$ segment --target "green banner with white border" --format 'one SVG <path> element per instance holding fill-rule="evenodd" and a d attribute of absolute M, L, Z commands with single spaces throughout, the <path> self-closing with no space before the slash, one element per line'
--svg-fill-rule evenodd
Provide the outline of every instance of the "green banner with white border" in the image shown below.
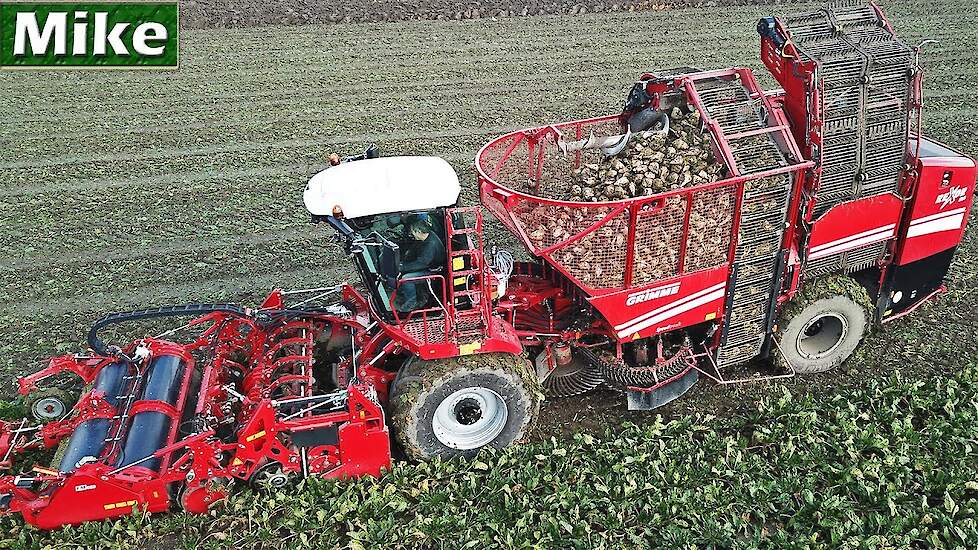
<path fill-rule="evenodd" d="M 0 69 L 94 69 L 103 68 L 170 69 L 179 67 L 179 2 L 18 2 L 0 1 Z"/>

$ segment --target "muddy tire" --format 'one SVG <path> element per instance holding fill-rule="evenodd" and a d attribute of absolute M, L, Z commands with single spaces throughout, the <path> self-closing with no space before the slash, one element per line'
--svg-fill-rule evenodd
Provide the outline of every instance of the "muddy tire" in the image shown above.
<path fill-rule="evenodd" d="M 866 290 L 853 280 L 846 277 L 837 276 L 817 280 L 809 284 L 799 297 L 785 308 L 780 318 L 778 336 L 782 353 L 774 352 L 778 362 L 785 366 L 785 359 L 798 374 L 822 373 L 837 367 L 849 358 L 870 329 L 870 300 Z"/>
<path fill-rule="evenodd" d="M 523 442 L 528 436 L 539 412 L 542 392 L 528 361 L 516 354 L 492 353 L 429 361 L 410 358 L 402 368 L 392 386 L 390 397 L 390 423 L 396 440 L 411 459 L 422 461 L 436 457 L 473 456 L 483 448 L 503 448 Z"/>

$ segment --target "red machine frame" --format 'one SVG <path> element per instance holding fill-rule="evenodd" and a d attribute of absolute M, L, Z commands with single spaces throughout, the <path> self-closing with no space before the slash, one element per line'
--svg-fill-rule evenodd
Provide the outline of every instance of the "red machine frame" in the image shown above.
<path fill-rule="evenodd" d="M 15 456 L 30 450 L 57 447 L 83 423 L 96 418 L 113 421 L 118 435 L 126 432 L 133 417 L 144 411 L 161 412 L 172 419 L 166 445 L 143 457 L 129 461 L 119 455 L 121 444 L 106 445 L 89 461 L 56 469 L 35 467 L 31 475 L 0 476 L 0 494 L 7 495 L 6 510 L 21 513 L 27 522 L 44 529 L 130 514 L 135 510 L 164 511 L 178 503 L 187 511 L 201 513 L 225 496 L 231 481 L 250 481 L 260 469 L 277 468 L 285 476 L 294 475 L 344 478 L 365 475 L 379 476 L 390 464 L 389 437 L 375 387 L 386 387 L 371 368 L 361 369 L 374 383 L 357 382 L 328 394 L 312 394 L 311 346 L 327 326 L 331 338 L 346 330 L 363 343 L 363 327 L 350 317 L 313 314 L 290 320 L 268 321 L 266 317 L 282 306 L 282 291 L 275 291 L 262 308 L 244 316 L 223 312 L 210 313 L 190 323 L 203 329 L 195 341 L 183 345 L 156 338 L 140 339 L 111 356 L 71 355 L 55 358 L 47 369 L 21 381 L 21 392 L 26 393 L 42 380 L 63 373 L 75 373 L 83 382 L 92 383 L 107 366 L 128 361 L 127 371 L 144 374 L 158 357 L 177 356 L 185 363 L 176 403 L 135 399 L 113 405 L 95 388 L 82 395 L 71 416 L 29 429 L 25 423 L 0 422 L 0 455 L 7 467 Z M 188 435 L 179 434 L 191 418 L 207 418 L 207 423 Z M 188 399 L 193 372 L 200 372 L 200 387 L 194 399 Z M 305 433 L 321 441 L 298 447 L 293 442 Z M 234 434 L 222 434 L 222 426 L 236 423 L 241 427 Z M 207 364 L 194 367 L 195 354 L 208 356 Z M 342 289 L 347 299 L 360 296 L 348 285 Z M 382 358 L 376 356 L 370 367 L 376 367 Z M 145 466 L 158 460 L 157 467 Z"/>

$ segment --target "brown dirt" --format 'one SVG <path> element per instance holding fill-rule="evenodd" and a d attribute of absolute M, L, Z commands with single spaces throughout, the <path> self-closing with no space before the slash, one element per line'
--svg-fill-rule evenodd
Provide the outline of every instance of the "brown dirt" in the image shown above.
<path fill-rule="evenodd" d="M 509 0 L 385 0 L 366 2 L 342 2 L 335 0 L 274 0 L 263 2 L 248 0 L 192 0 L 181 3 L 181 24 L 183 28 L 208 28 L 363 22 L 380 22 L 414 20 L 450 20 L 537 15 L 572 15 L 588 13 L 654 11 L 684 7 L 747 5 L 774 5 L 776 0 Z"/>

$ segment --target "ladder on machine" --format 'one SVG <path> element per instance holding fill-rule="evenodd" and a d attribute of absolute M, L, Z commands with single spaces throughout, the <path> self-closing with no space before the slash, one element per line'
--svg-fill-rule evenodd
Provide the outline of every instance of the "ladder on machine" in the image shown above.
<path fill-rule="evenodd" d="M 780 285 L 779 273 L 784 259 L 781 249 L 793 183 L 790 175 L 783 174 L 745 181 L 740 210 L 740 217 L 734 259 L 735 266 L 729 284 L 724 326 L 716 359 L 717 373 L 724 367 L 745 363 L 758 355 L 763 349 L 774 302 Z M 705 124 L 718 140 L 727 143 L 730 150 L 728 164 L 736 176 L 762 173 L 788 164 L 784 154 L 776 144 L 776 137 L 786 129 L 769 123 L 759 110 L 763 100 L 762 93 L 747 86 L 741 77 L 728 81 L 712 81 L 696 82 L 693 88 L 703 107 L 702 116 Z"/>
<path fill-rule="evenodd" d="M 453 329 L 457 344 L 462 345 L 476 343 L 486 337 L 490 324 L 490 298 L 487 291 L 487 283 L 484 266 L 483 241 L 483 220 L 481 206 L 452 208 L 448 210 L 448 222 L 446 226 L 448 265 L 448 285 L 450 300 L 448 311 L 452 317 Z M 455 236 L 464 236 L 465 244 L 460 247 L 455 241 Z M 474 220 L 472 224 L 465 223 L 470 219 Z M 455 288 L 463 285 L 462 289 Z"/>

